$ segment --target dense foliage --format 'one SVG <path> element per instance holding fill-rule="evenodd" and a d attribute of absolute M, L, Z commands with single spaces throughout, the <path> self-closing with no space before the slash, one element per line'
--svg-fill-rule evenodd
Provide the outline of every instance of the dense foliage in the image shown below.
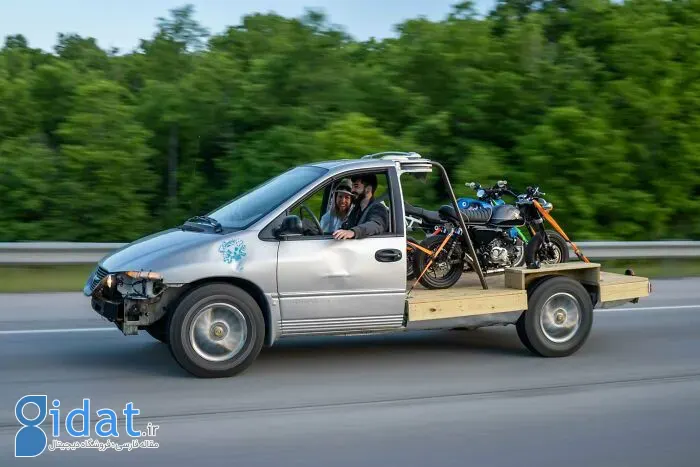
<path fill-rule="evenodd" d="M 398 37 L 360 42 L 330 24 L 324 16 L 311 10 L 302 18 L 255 14 L 215 36 L 197 24 L 192 7 L 185 6 L 158 20 L 155 34 L 130 53 L 100 49 L 93 39 L 61 34 L 53 54 L 32 48 L 22 35 L 6 36 L 0 60 L 0 241 L 32 240 L 127 241 L 203 213 L 293 165 L 317 159 L 352 157 L 384 150 L 415 150 L 446 164 L 458 194 L 473 194 L 462 184 L 473 179 L 487 185 L 503 178 L 520 187 L 538 183 L 555 206 L 554 215 L 575 239 L 625 239 L 700 238 L 700 0 L 627 0 L 502 0 L 485 19 L 476 15 L 470 2 L 460 3 L 444 21 L 410 20 L 398 26 Z M 409 201 L 429 208 L 446 201 L 438 182 L 408 191 Z"/>

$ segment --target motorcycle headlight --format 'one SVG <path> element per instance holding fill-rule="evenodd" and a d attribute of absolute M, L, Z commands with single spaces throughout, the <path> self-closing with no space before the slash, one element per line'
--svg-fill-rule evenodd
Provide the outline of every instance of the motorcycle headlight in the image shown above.
<path fill-rule="evenodd" d="M 476 196 L 480 198 L 484 197 L 485 193 L 486 192 L 482 189 L 479 189 L 476 194 L 478 195 Z"/>

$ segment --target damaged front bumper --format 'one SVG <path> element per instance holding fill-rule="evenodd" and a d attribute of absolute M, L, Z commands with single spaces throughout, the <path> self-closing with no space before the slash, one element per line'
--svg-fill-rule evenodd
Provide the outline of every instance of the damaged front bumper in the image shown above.
<path fill-rule="evenodd" d="M 167 311 L 165 305 L 169 302 L 168 298 L 171 294 L 171 288 L 164 284 L 162 276 L 157 273 L 141 271 L 110 272 L 99 266 L 91 275 L 83 290 L 84 295 L 91 297 L 91 305 L 93 310 L 114 324 L 126 335 L 136 335 L 140 329 L 151 325 L 163 317 Z"/>

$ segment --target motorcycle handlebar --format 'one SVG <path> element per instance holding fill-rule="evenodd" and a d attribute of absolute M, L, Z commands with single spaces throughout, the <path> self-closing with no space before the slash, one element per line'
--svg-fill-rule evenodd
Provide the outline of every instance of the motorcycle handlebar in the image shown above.
<path fill-rule="evenodd" d="M 486 197 L 499 196 L 504 193 L 506 193 L 516 198 L 521 197 L 515 191 L 508 186 L 507 180 L 499 180 L 491 189 L 483 188 L 478 182 L 468 182 L 464 185 L 476 191 L 480 189 L 484 190 Z M 525 195 L 529 197 L 536 197 L 546 195 L 546 193 L 540 191 L 538 186 L 528 186 L 525 191 Z"/>

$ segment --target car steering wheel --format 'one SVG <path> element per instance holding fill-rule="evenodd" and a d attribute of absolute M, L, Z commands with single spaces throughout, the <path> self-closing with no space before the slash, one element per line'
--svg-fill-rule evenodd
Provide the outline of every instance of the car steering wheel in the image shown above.
<path fill-rule="evenodd" d="M 302 205 L 301 206 L 301 211 L 306 210 L 311 216 L 315 224 L 318 229 L 319 235 L 323 235 L 323 230 L 321 225 L 319 221 L 313 212 L 310 208 L 304 204 Z M 301 217 L 303 221 L 303 213 Z"/>

